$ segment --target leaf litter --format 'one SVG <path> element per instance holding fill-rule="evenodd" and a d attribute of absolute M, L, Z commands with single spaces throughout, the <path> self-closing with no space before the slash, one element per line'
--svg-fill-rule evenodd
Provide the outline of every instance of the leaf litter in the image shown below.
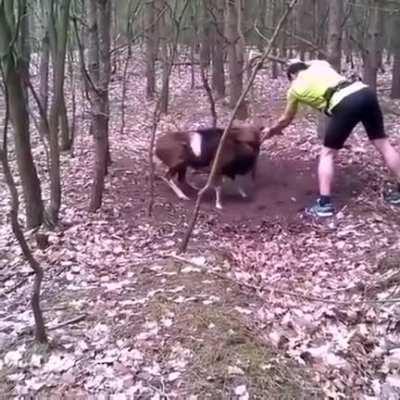
<path fill-rule="evenodd" d="M 52 347 L 50 352 L 34 348 L 30 340 L 33 318 L 29 308 L 29 293 L 33 279 L 9 228 L 7 195 L 0 198 L 0 272 L 2 309 L 0 313 L 0 386 L 8 396 L 98 396 L 112 394 L 120 398 L 199 398 L 199 389 L 243 399 L 265 398 L 265 388 L 282 399 L 282 387 L 288 388 L 285 398 L 329 398 L 380 399 L 399 398 L 400 365 L 399 306 L 393 299 L 400 299 L 398 213 L 381 200 L 382 189 L 390 183 L 378 157 L 369 146 L 362 129 L 357 129 L 338 159 L 338 171 L 345 171 L 345 179 L 339 178 L 336 189 L 348 192 L 337 218 L 326 224 L 317 224 L 304 219 L 299 212 L 272 215 L 265 209 L 248 216 L 243 204 L 234 209 L 238 219 L 226 220 L 230 208 L 228 196 L 223 214 L 215 212 L 210 204 L 205 204 L 191 244 L 190 262 L 180 264 L 165 258 L 175 247 L 187 225 L 192 204 L 179 203 L 156 179 L 155 218 L 146 218 L 147 170 L 147 149 L 154 102 L 145 100 L 145 87 L 131 74 L 143 72 L 144 63 L 138 58 L 132 61 L 127 98 L 125 135 L 119 135 L 120 81 L 114 80 L 111 88 L 113 111 L 110 123 L 113 164 L 106 182 L 103 208 L 95 214 L 87 213 L 93 158 L 92 141 L 88 133 L 88 106 L 83 107 L 74 158 L 62 155 L 64 197 L 61 212 L 62 225 L 48 234 L 50 245 L 45 251 L 37 248 L 33 234 L 27 234 L 30 245 L 45 271 L 42 302 L 49 327 L 72 318 L 82 311 L 88 316 L 80 322 L 51 331 Z M 285 171 L 294 176 L 313 174 L 319 149 L 315 117 L 302 109 L 306 118 L 297 120 L 282 138 L 266 143 L 262 154 L 278 166 L 286 160 L 301 162 L 303 167 Z M 160 120 L 159 130 L 205 126 L 210 121 L 206 96 L 201 89 L 190 90 L 190 70 L 173 71 L 171 83 L 171 112 Z M 282 79 L 271 80 L 266 69 L 255 79 L 253 113 L 270 124 L 282 109 L 287 83 Z M 32 135 L 32 144 L 46 199 L 48 191 L 44 153 L 36 131 Z M 303 206 L 302 187 L 288 188 L 287 199 L 294 211 Z M 217 101 L 220 124 L 227 122 L 230 113 L 223 101 Z M 387 130 L 396 135 L 398 121 L 390 114 L 385 114 Z M 279 181 L 271 183 L 271 201 L 283 201 L 272 196 Z M 1 176 L 0 193 L 8 192 Z M 15 159 L 11 150 L 12 169 L 16 172 Z"/>

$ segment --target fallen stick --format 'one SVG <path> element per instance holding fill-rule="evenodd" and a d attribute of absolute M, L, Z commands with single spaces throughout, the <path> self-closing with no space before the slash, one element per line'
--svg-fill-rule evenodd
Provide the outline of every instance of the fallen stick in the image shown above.
<path fill-rule="evenodd" d="M 276 293 L 293 297 L 297 297 L 307 301 L 318 302 L 329 304 L 341 305 L 348 306 L 370 304 L 375 304 L 396 303 L 400 302 L 400 298 L 396 298 L 379 300 L 362 300 L 348 301 L 332 300 L 314 296 L 307 295 L 294 291 L 288 291 L 280 289 L 276 289 L 263 286 L 257 286 L 244 282 L 240 282 L 222 273 L 215 271 L 203 265 L 194 262 L 178 255 L 170 254 L 169 257 L 181 262 L 186 263 L 203 270 L 222 279 L 228 280 L 238 286 L 243 286 L 256 292 L 257 296 L 265 302 L 265 298 L 259 293 L 264 292 Z"/>
<path fill-rule="evenodd" d="M 81 315 L 72 319 L 62 322 L 52 327 L 50 327 L 49 326 L 48 331 L 53 330 L 55 330 L 66 326 L 72 324 L 79 322 L 85 319 L 86 318 L 86 314 L 82 314 L 84 315 Z"/>

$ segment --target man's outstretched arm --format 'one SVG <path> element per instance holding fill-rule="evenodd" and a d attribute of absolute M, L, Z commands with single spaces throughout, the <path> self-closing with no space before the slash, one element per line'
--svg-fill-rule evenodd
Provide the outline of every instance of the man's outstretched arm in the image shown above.
<path fill-rule="evenodd" d="M 294 98 L 289 98 L 287 102 L 286 107 L 284 112 L 275 125 L 265 132 L 263 139 L 264 140 L 271 137 L 275 135 L 282 135 L 282 130 L 289 126 L 295 117 L 298 109 L 298 101 Z"/>

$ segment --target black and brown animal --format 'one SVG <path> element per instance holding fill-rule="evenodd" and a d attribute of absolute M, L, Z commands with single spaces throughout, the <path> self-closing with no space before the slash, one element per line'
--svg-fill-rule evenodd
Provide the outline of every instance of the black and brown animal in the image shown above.
<path fill-rule="evenodd" d="M 177 175 L 180 186 L 185 185 L 190 186 L 186 181 L 186 173 L 188 168 L 197 169 L 208 167 L 212 164 L 224 129 L 216 127 L 217 128 L 206 128 L 184 131 L 172 131 L 161 135 L 156 142 L 155 151 L 157 157 L 168 169 L 163 179 L 171 188 L 180 199 L 189 200 L 180 187 L 175 183 L 174 179 Z M 216 208 L 221 209 L 222 205 L 221 201 L 222 181 L 225 176 L 233 180 L 238 175 L 244 175 L 251 173 L 254 181 L 257 162 L 259 154 L 263 127 L 253 126 L 246 126 L 232 127 L 222 149 L 221 158 L 214 185 L 216 196 Z M 239 183 L 237 184 L 238 191 L 243 198 L 248 196 Z"/>

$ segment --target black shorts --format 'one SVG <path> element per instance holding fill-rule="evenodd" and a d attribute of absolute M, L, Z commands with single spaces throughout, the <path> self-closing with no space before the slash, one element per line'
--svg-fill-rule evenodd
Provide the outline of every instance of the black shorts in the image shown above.
<path fill-rule="evenodd" d="M 330 117 L 326 128 L 324 140 L 324 146 L 337 150 L 341 149 L 354 128 L 361 121 L 365 129 L 370 140 L 380 139 L 386 137 L 383 120 L 383 115 L 375 92 L 368 87 L 366 87 L 343 98 L 332 110 L 332 116 Z"/>

